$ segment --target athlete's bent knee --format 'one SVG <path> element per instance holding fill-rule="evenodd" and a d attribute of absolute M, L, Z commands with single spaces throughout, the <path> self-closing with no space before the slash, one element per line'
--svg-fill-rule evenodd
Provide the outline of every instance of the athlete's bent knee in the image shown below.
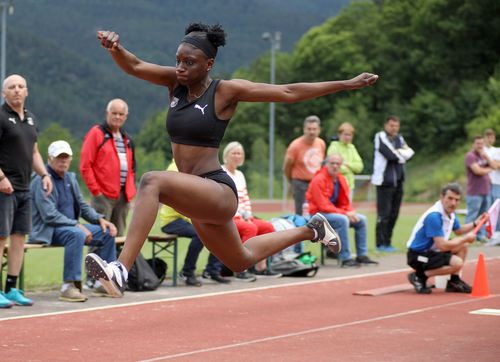
<path fill-rule="evenodd" d="M 150 171 L 145 173 L 144 173 L 142 177 L 141 176 L 140 184 L 139 188 L 142 189 L 148 188 L 155 187 L 157 188 L 158 178 L 159 174 L 158 171 Z"/>

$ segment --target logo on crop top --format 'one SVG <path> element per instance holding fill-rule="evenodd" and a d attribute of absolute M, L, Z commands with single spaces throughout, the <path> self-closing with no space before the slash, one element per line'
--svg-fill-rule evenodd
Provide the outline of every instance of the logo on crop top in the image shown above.
<path fill-rule="evenodd" d="M 174 96 L 170 104 L 171 109 L 172 108 L 176 107 L 177 103 L 178 105 L 179 98 L 175 97 Z"/>
<path fill-rule="evenodd" d="M 205 108 L 209 105 L 207 104 L 203 107 L 199 106 L 201 105 L 196 104 L 194 107 L 195 109 L 199 109 L 202 113 L 204 116 L 204 112 Z"/>

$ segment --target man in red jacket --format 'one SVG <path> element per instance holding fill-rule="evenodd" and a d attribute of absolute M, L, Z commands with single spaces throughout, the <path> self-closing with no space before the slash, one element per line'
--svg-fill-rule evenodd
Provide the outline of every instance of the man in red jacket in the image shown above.
<path fill-rule="evenodd" d="M 341 174 L 340 170 L 343 160 L 339 154 L 332 154 L 326 158 L 325 164 L 314 176 L 309 185 L 306 195 L 309 205 L 310 213 L 313 214 L 319 212 L 324 215 L 330 224 L 337 232 L 341 239 L 342 246 L 339 258 L 342 267 L 358 267 L 362 264 L 378 264 L 378 262 L 371 260 L 367 255 L 367 241 L 366 220 L 365 216 L 356 212 L 351 205 L 349 194 L 350 190 L 345 176 Z M 352 259 L 349 246 L 348 230 L 349 226 L 355 228 L 356 260 Z"/>
<path fill-rule="evenodd" d="M 117 236 L 124 235 L 130 202 L 136 194 L 134 149 L 132 141 L 122 128 L 128 116 L 128 104 L 121 99 L 113 99 L 107 104 L 106 120 L 103 124 L 92 127 L 85 137 L 82 147 L 80 161 L 80 172 L 86 184 L 92 195 L 91 205 L 97 212 L 102 214 L 117 227 Z"/>

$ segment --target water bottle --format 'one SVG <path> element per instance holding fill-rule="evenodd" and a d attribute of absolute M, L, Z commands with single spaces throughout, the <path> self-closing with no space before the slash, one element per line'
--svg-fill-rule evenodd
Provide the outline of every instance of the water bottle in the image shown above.
<path fill-rule="evenodd" d="M 309 219 L 310 216 L 309 211 L 309 204 L 306 199 L 302 206 L 302 215 L 304 218 Z"/>

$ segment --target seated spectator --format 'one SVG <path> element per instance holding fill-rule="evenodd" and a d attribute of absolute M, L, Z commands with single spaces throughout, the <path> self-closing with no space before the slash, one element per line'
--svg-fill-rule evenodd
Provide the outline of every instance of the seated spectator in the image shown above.
<path fill-rule="evenodd" d="M 222 167 L 233 180 L 236 186 L 238 194 L 238 209 L 233 219 L 238 229 L 238 231 L 243 242 L 255 236 L 270 233 L 275 231 L 272 223 L 254 217 L 252 210 L 251 203 L 247 188 L 246 180 L 244 174 L 237 168 L 243 165 L 245 157 L 243 146 L 238 142 L 230 142 L 225 148 L 223 152 L 223 159 L 224 163 Z M 265 259 L 257 263 L 252 269 L 252 273 L 245 271 L 236 275 L 237 279 L 252 281 L 256 279 L 252 274 L 263 276 L 269 276 L 278 277 L 282 275 L 274 272 L 267 266 L 267 260 Z"/>
<path fill-rule="evenodd" d="M 408 275 L 409 280 L 418 294 L 431 294 L 431 289 L 425 285 L 428 278 L 434 276 L 452 274 L 444 291 L 448 292 L 471 293 L 472 288 L 460 278 L 459 274 L 465 262 L 469 244 L 475 241 L 476 236 L 473 231 L 478 221 L 487 215 L 483 214 L 476 220 L 461 226 L 455 212 L 460 201 L 462 192 L 460 186 L 455 183 L 449 183 L 442 188 L 440 200 L 438 201 L 421 216 L 414 228 L 408 242 L 407 262 L 415 271 Z M 459 236 L 450 238 L 452 232 Z"/>
<path fill-rule="evenodd" d="M 353 142 L 355 131 L 354 127 L 349 122 L 343 122 L 338 129 L 338 140 L 333 140 L 330 144 L 327 151 L 327 156 L 335 153 L 341 155 L 343 159 L 343 163 L 340 171 L 346 178 L 350 191 L 350 200 L 352 203 L 355 184 L 355 174 L 359 174 L 363 169 L 363 162 Z"/>
<path fill-rule="evenodd" d="M 204 246 L 196 231 L 191 223 L 190 219 L 182 215 L 172 208 L 164 204 L 160 210 L 160 219 L 163 225 L 161 229 L 164 233 L 177 235 L 183 237 L 192 238 L 188 248 L 182 270 L 178 276 L 189 286 L 201 286 L 202 284 L 195 274 L 196 270 L 196 264 L 200 253 Z M 210 279 L 220 283 L 229 283 L 231 279 L 223 278 L 220 274 L 222 263 L 210 252 L 207 264 L 203 273 L 203 278 Z M 173 160 L 166 170 L 178 172 L 176 164 Z"/>
<path fill-rule="evenodd" d="M 83 249 L 84 245 L 98 246 L 100 255 L 103 259 L 109 262 L 116 260 L 115 236 L 117 231 L 115 226 L 106 220 L 84 201 L 75 174 L 68 171 L 71 163 L 73 153 L 69 144 L 62 140 L 51 143 L 48 149 L 48 161 L 47 170 L 53 181 L 54 187 L 53 191 L 49 196 L 42 187 L 41 176 L 36 176 L 32 181 L 30 187 L 30 194 L 32 201 L 32 215 L 33 229 L 29 236 L 29 242 L 64 246 L 64 255 L 63 282 L 59 299 L 63 301 L 74 302 L 83 302 L 87 300 L 81 289 L 82 263 Z M 97 283 L 95 291 L 99 295 L 105 295 L 105 289 Z M 90 224 L 80 224 L 79 219 L 81 217 Z"/>
<path fill-rule="evenodd" d="M 353 267 L 358 267 L 362 264 L 366 265 L 371 264 L 378 264 L 378 262 L 371 260 L 367 255 L 367 241 L 366 218 L 364 215 L 357 213 L 353 208 L 349 196 L 350 191 L 346 179 L 340 172 L 343 160 L 339 154 L 332 154 L 327 157 L 325 161 L 325 165 L 319 170 L 310 182 L 306 195 L 308 201 L 311 214 L 319 212 L 324 215 L 330 224 L 337 232 L 341 240 L 341 251 L 338 258 L 342 268 Z M 355 231 L 356 259 L 352 259 L 350 251 L 348 232 L 348 227 L 353 227 Z"/>

